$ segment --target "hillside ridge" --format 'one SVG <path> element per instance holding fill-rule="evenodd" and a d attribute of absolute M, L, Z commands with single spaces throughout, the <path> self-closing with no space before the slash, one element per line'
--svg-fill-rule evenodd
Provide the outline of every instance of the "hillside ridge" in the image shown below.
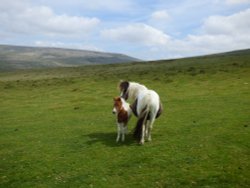
<path fill-rule="evenodd" d="M 84 65 L 103 64 L 123 63 L 130 62 L 138 61 L 140 60 L 123 54 L 103 52 L 93 51 L 88 50 L 70 49 L 61 48 L 45 47 L 36 47 L 20 46 L 4 45 L 0 45 L 0 71 L 16 70 L 21 69 L 35 69 L 44 68 L 67 67 L 76 67 Z"/>

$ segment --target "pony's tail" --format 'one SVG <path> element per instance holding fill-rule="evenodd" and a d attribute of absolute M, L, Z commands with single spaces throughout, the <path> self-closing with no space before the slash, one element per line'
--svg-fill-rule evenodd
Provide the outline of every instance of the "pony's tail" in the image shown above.
<path fill-rule="evenodd" d="M 142 136 L 142 133 L 143 123 L 144 125 L 148 117 L 148 113 L 149 113 L 148 107 L 144 107 L 146 108 L 142 111 L 142 113 L 138 119 L 136 126 L 134 130 L 134 131 L 133 135 L 135 139 L 139 142 L 140 141 Z"/>

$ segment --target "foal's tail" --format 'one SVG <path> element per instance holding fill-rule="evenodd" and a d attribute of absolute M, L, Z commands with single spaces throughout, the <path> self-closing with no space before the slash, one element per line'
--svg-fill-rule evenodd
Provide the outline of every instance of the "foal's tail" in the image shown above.
<path fill-rule="evenodd" d="M 149 112 L 149 111 L 148 107 L 145 107 L 142 111 L 141 115 L 139 117 L 135 128 L 134 131 L 133 135 L 135 139 L 139 142 L 140 141 L 142 136 L 143 124 L 145 124 L 148 118 Z"/>

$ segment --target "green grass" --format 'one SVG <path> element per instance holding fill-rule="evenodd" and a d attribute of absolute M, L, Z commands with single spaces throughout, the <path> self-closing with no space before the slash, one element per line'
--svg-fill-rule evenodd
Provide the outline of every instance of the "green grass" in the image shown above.
<path fill-rule="evenodd" d="M 250 131 L 250 94 L 249 90 L 250 80 L 250 54 L 239 56 L 229 56 L 194 58 L 159 62 L 98 66 L 88 66 L 81 68 L 72 68 L 29 71 L 22 71 L 0 74 L 0 164 L 0 187 L 119 187 L 250 187 L 250 166 Z M 117 86 L 120 79 L 127 79 L 142 83 L 158 92 L 164 105 L 164 112 L 160 118 L 156 120 L 152 135 L 152 142 L 146 142 L 144 146 L 140 146 L 133 140 L 131 133 L 127 135 L 125 143 L 116 143 L 116 129 L 115 118 L 112 113 L 112 98 L 118 95 Z M 129 124 L 129 130 L 133 129 L 137 118 L 133 117 Z"/>

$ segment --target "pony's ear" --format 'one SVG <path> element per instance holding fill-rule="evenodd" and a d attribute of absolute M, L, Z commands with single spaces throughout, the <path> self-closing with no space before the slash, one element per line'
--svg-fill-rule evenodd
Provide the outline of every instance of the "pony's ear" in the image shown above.
<path fill-rule="evenodd" d="M 119 92 L 121 89 L 121 85 L 124 81 L 125 80 L 121 80 L 118 82 L 117 89 Z"/>
<path fill-rule="evenodd" d="M 127 89 L 129 86 L 129 82 L 127 81 L 122 81 L 121 83 L 120 81 L 119 88 L 122 89 Z"/>

